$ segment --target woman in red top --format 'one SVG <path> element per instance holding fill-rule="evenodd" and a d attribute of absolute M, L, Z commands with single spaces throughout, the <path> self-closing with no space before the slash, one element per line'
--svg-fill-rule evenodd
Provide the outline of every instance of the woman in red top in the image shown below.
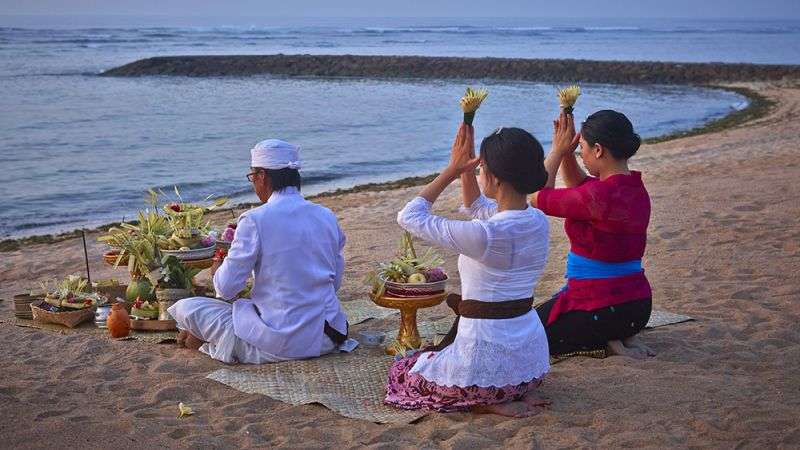
<path fill-rule="evenodd" d="M 565 218 L 565 230 L 571 246 L 567 259 L 566 284 L 554 297 L 537 308 L 540 318 L 545 325 L 551 355 L 606 349 L 610 353 L 642 358 L 654 353 L 634 337 L 648 322 L 652 307 L 650 286 L 641 265 L 646 243 L 646 232 L 650 216 L 650 199 L 638 172 L 629 170 L 627 162 L 639 148 L 640 140 L 626 116 L 616 111 L 603 110 L 590 115 L 582 125 L 580 134 L 576 134 L 573 115 L 562 112 L 555 124 L 552 150 L 544 163 L 549 175 L 546 187 L 531 197 L 532 204 L 548 215 Z M 567 188 L 554 189 L 555 180 L 559 167 Z M 579 144 L 582 162 L 589 176 L 578 165 L 574 152 Z"/>

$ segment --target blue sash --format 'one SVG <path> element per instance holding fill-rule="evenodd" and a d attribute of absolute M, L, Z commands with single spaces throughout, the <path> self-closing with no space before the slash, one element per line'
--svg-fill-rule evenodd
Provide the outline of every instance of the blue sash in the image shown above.
<path fill-rule="evenodd" d="M 565 278 L 581 280 L 590 279 L 600 279 L 617 277 L 629 275 L 641 272 L 642 268 L 640 259 L 616 263 L 612 263 L 595 260 L 577 255 L 570 251 L 567 257 L 567 262 Z"/>

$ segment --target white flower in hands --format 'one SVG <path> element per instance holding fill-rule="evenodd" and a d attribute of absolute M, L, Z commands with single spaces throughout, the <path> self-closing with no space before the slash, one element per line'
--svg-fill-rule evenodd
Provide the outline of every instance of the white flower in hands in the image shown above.
<path fill-rule="evenodd" d="M 581 93 L 580 87 L 576 85 L 573 85 L 566 88 L 559 90 L 557 94 L 559 100 L 560 108 L 566 113 L 571 115 L 573 112 L 574 106 L 577 100 Z"/>
<path fill-rule="evenodd" d="M 475 113 L 485 99 L 488 95 L 488 91 L 484 89 L 473 90 L 471 87 L 467 87 L 465 94 L 460 100 L 460 105 L 464 114 L 463 122 L 468 125 L 472 125 L 474 119 Z"/>
<path fill-rule="evenodd" d="M 474 142 L 474 131 L 473 127 L 462 123 L 459 127 L 451 152 L 450 160 L 447 168 L 452 174 L 457 175 L 474 171 L 480 162 L 480 157 L 475 157 Z"/>

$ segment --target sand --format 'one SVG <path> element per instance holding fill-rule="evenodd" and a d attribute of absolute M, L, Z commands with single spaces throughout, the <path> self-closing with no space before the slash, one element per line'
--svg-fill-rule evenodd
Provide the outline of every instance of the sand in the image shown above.
<path fill-rule="evenodd" d="M 800 447 L 800 276 L 800 187 L 800 158 L 796 144 L 800 131 L 800 90 L 796 84 L 747 84 L 777 103 L 773 111 L 763 118 L 724 131 L 644 146 L 632 165 L 642 171 L 654 204 L 645 266 L 653 287 L 656 308 L 690 315 L 699 320 L 645 332 L 642 339 L 659 354 L 645 362 L 618 357 L 603 359 L 572 359 L 555 365 L 542 390 L 554 403 L 546 413 L 524 420 L 462 413 L 429 415 L 416 424 L 387 426 L 347 419 L 317 405 L 293 407 L 263 396 L 243 394 L 203 377 L 223 365 L 202 355 L 164 345 L 110 341 L 86 335 L 63 335 L 0 324 L 0 437 L 0 448 L 86 447 L 91 448 L 197 448 L 265 446 L 285 447 L 468 448 L 501 446 L 513 448 L 632 447 Z M 395 223 L 395 212 L 420 189 L 410 187 L 380 192 L 362 192 L 324 198 L 320 201 L 335 210 L 349 239 L 346 251 L 348 266 L 341 297 L 344 302 L 365 297 L 361 274 L 394 250 L 399 231 Z M 0 254 L 0 297 L 9 298 L 44 279 L 83 271 L 81 241 L 74 239 L 52 244 L 39 244 Z M 552 222 L 552 257 L 535 295 L 543 301 L 561 285 L 567 245 L 559 219 Z M 459 192 L 452 186 L 436 206 L 438 212 L 455 216 Z M 90 251 L 95 257 L 92 268 L 96 276 L 122 276 L 98 260 L 103 247 L 93 242 Z M 177 419 L 177 402 L 187 402 L 197 413 L 190 418 Z M 11 316 L 12 301 L 0 302 L 0 319 Z M 455 275 L 455 255 L 448 254 L 447 269 Z"/>

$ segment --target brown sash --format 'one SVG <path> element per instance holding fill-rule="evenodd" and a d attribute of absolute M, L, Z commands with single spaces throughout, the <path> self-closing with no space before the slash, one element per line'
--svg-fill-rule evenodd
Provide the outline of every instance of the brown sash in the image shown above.
<path fill-rule="evenodd" d="M 324 323 L 324 332 L 337 346 L 343 344 L 347 339 L 347 335 L 349 331 L 349 323 L 346 322 L 346 331 L 344 335 L 330 325 L 327 319 Z"/>
<path fill-rule="evenodd" d="M 487 302 L 475 300 L 462 300 L 461 296 L 457 294 L 450 294 L 447 298 L 447 304 L 456 314 L 456 318 L 451 328 L 439 344 L 426 350 L 440 351 L 452 343 L 455 339 L 457 332 L 460 317 L 480 319 L 508 319 L 518 317 L 528 313 L 532 309 L 533 297 L 524 299 L 496 302 Z"/>

